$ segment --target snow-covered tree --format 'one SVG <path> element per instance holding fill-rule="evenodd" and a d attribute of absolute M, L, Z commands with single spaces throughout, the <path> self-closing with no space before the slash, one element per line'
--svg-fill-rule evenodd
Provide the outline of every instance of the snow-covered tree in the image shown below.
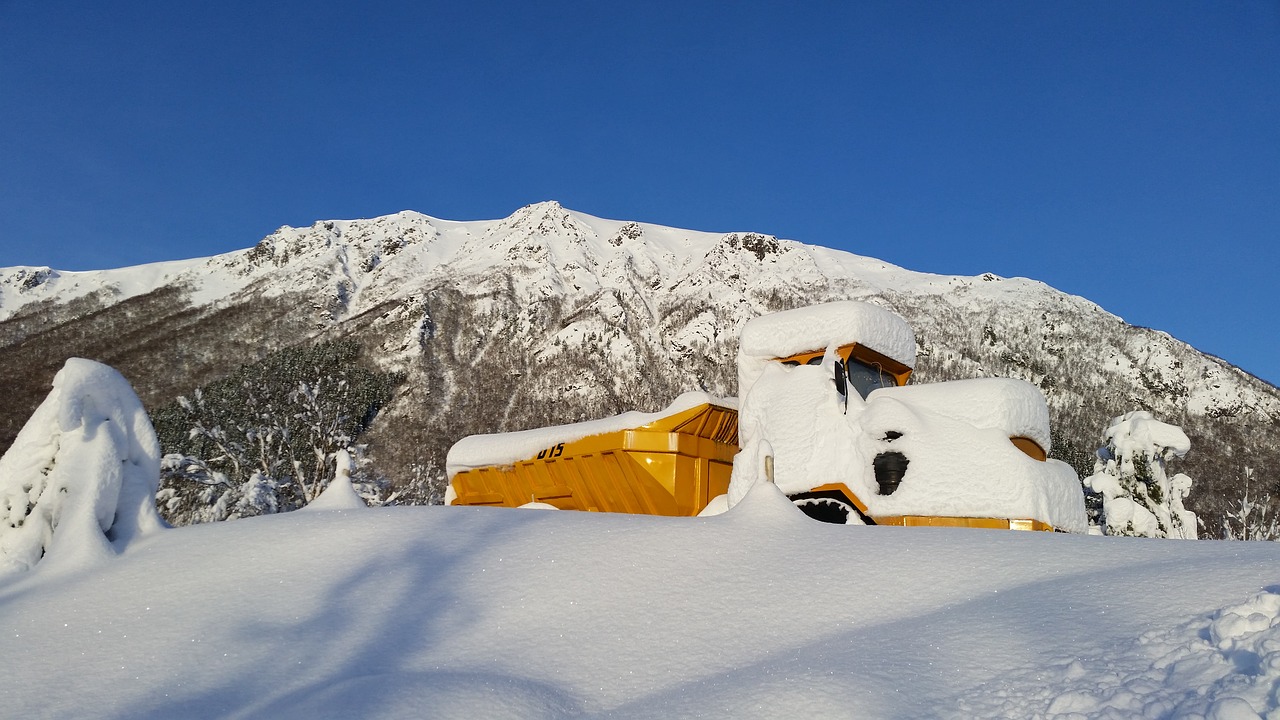
<path fill-rule="evenodd" d="M 1195 514 L 1185 509 L 1183 503 L 1192 486 L 1192 479 L 1183 473 L 1168 477 L 1167 462 L 1171 459 L 1184 457 L 1190 448 L 1190 441 L 1180 427 L 1157 421 L 1148 411 L 1136 411 L 1114 418 L 1103 434 L 1104 446 L 1098 450 L 1094 474 L 1083 481 L 1086 488 L 1101 496 L 1101 511 L 1097 519 L 1099 528 L 1107 535 L 1193 539 L 1197 538 L 1197 520 Z"/>
<path fill-rule="evenodd" d="M 51 392 L 22 429 L 9 451 L 0 459 L 0 569 L 28 569 L 40 563 L 44 566 L 79 567 L 116 554 L 140 535 L 163 528 L 154 500 L 159 474 L 159 448 L 152 425 L 131 386 L 116 370 L 96 362 L 72 357 L 55 376 Z"/>
<path fill-rule="evenodd" d="M 316 499 L 335 476 L 338 452 L 349 452 L 356 472 L 366 461 L 355 439 L 366 429 L 380 407 L 388 401 L 395 377 L 360 367 L 355 343 L 324 343 L 311 347 L 286 350 L 256 364 L 244 366 L 225 379 L 202 388 L 157 413 L 168 453 L 163 458 L 163 487 L 158 496 L 162 509 L 175 524 L 213 521 L 295 510 Z M 357 488 L 376 497 L 367 482 L 357 482 Z"/>
<path fill-rule="evenodd" d="M 335 476 L 325 489 L 304 508 L 308 510 L 337 510 L 360 509 L 367 507 L 366 502 L 355 488 L 352 477 L 355 467 L 355 461 L 351 453 L 344 448 L 336 452 L 335 461 Z"/>

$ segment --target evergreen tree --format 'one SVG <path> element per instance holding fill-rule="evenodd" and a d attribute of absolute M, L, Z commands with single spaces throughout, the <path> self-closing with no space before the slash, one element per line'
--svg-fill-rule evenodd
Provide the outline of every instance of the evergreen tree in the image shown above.
<path fill-rule="evenodd" d="M 358 344 L 346 341 L 282 350 L 257 363 L 242 366 L 235 372 L 155 412 L 157 430 L 164 452 L 159 499 L 163 515 L 176 525 L 290 511 L 301 507 L 319 495 L 334 476 L 336 453 L 345 449 L 356 450 L 357 466 L 362 456 L 355 441 L 389 400 L 398 377 L 360 366 Z M 363 483 L 366 494 L 372 491 L 369 481 Z"/>
<path fill-rule="evenodd" d="M 1094 474 L 1083 481 L 1086 489 L 1094 494 L 1096 515 L 1092 518 L 1104 534 L 1115 535 L 1193 539 L 1197 538 L 1197 520 L 1195 514 L 1185 509 L 1183 503 L 1192 486 L 1192 479 L 1185 474 L 1167 475 L 1167 461 L 1185 456 L 1191 444 L 1181 428 L 1158 421 L 1148 411 L 1134 411 L 1114 419 L 1103 435 L 1105 445 L 1097 451 Z M 1100 512 L 1096 502 L 1101 497 Z"/>

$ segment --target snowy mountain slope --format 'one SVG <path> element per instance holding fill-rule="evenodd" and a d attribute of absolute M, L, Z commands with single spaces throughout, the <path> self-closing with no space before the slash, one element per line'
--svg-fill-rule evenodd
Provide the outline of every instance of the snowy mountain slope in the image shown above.
<path fill-rule="evenodd" d="M 1270 543 L 1178 542 L 979 530 L 834 526 L 808 521 L 771 486 L 761 486 L 725 516 L 687 519 L 453 507 L 302 512 L 162 531 L 88 570 L 66 573 L 31 572 L 0 577 L 0 630 L 8 640 L 0 665 L 10 679 L 0 691 L 7 715 L 53 717 L 489 718 L 846 717 L 1274 717 L 1280 705 L 1280 545 Z"/>
<path fill-rule="evenodd" d="M 390 477 L 439 474 L 446 448 L 461 435 L 586 419 L 630 409 L 655 410 L 688 389 L 735 395 L 734 352 L 742 323 L 764 312 L 840 298 L 868 299 L 896 310 L 917 328 L 921 381 L 996 375 L 1026 378 L 1043 388 L 1052 404 L 1058 453 L 1087 473 L 1098 435 L 1112 417 L 1140 407 L 1187 428 L 1194 448 L 1184 471 L 1195 477 L 1205 502 L 1229 495 L 1246 465 L 1272 477 L 1280 462 L 1280 390 L 1157 331 L 1132 327 L 1091 303 L 1031 280 L 920 274 L 869 258 L 752 233 L 715 234 L 597 218 L 549 202 L 532 205 L 498 221 L 451 222 L 409 212 L 368 220 L 324 221 L 307 228 L 282 228 L 249 249 L 211 258 L 92 273 L 66 273 L 29 267 L 0 270 L 0 382 L 14 389 L 15 409 L 0 421 L 0 447 L 5 446 L 47 389 L 49 379 L 68 355 L 92 357 L 122 369 L 149 407 L 156 407 L 232 368 L 279 348 L 322 337 L 355 337 L 380 367 L 405 373 L 406 381 L 369 436 L 377 466 Z"/>

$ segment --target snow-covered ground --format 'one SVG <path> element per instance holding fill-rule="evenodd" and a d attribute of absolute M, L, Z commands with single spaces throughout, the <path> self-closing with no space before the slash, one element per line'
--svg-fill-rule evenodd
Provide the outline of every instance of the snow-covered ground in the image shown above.
<path fill-rule="evenodd" d="M 686 518 L 468 507 L 365 508 L 350 485 L 351 458 L 339 452 L 337 480 L 303 511 L 173 529 L 162 526 L 154 505 L 160 450 L 141 404 L 121 374 L 99 363 L 74 358 L 56 376 L 53 390 L 0 461 L 0 709 L 2 717 L 221 718 L 906 717 L 1191 718 L 1280 720 L 1280 543 L 1173 541 L 971 529 L 830 525 L 809 519 L 773 484 L 735 473 L 727 512 Z M 798 379 L 832 394 L 827 367 L 793 367 Z"/>
<path fill-rule="evenodd" d="M 834 526 L 807 519 L 767 484 L 722 516 L 686 519 L 490 508 L 431 507 L 301 512 L 154 532 L 92 567 L 70 570 L 49 567 L 0 575 L 0 637 L 4 637 L 0 705 L 5 717 L 342 717 L 525 718 L 553 717 L 1053 717 L 1280 717 L 1280 544 L 1133 539 L 983 530 Z"/>

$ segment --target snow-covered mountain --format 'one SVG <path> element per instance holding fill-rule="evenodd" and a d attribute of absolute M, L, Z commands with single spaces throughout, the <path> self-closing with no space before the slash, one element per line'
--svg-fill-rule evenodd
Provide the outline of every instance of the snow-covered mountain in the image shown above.
<path fill-rule="evenodd" d="M 11 408 L 0 427 L 0 448 L 6 447 L 43 395 L 66 356 L 87 356 L 120 368 L 152 408 L 274 350 L 320 338 L 355 337 L 378 366 L 405 374 L 399 392 L 367 436 L 378 469 L 393 479 L 438 474 L 448 445 L 463 435 L 585 419 L 629 409 L 657 410 L 685 389 L 735 395 L 734 354 L 740 325 L 760 313 L 834 299 L 867 299 L 897 311 L 917 329 L 920 382 L 979 376 L 1014 376 L 1034 382 L 1046 392 L 1053 413 L 1055 454 L 1088 471 L 1098 435 L 1112 416 L 1142 408 L 1187 429 L 1194 450 L 1181 469 L 1197 480 L 1190 504 L 1207 516 L 1250 466 L 1266 481 L 1280 464 L 1280 390 L 1156 330 L 1132 327 L 1096 305 L 1033 280 L 924 274 L 858 255 L 747 232 L 716 234 L 597 218 L 544 201 L 496 221 L 452 222 L 407 212 L 369 220 L 325 221 L 306 228 L 283 227 L 248 249 L 208 258 L 94 272 L 69 272 L 29 267 L 0 269 L 0 381 L 12 390 Z"/>

